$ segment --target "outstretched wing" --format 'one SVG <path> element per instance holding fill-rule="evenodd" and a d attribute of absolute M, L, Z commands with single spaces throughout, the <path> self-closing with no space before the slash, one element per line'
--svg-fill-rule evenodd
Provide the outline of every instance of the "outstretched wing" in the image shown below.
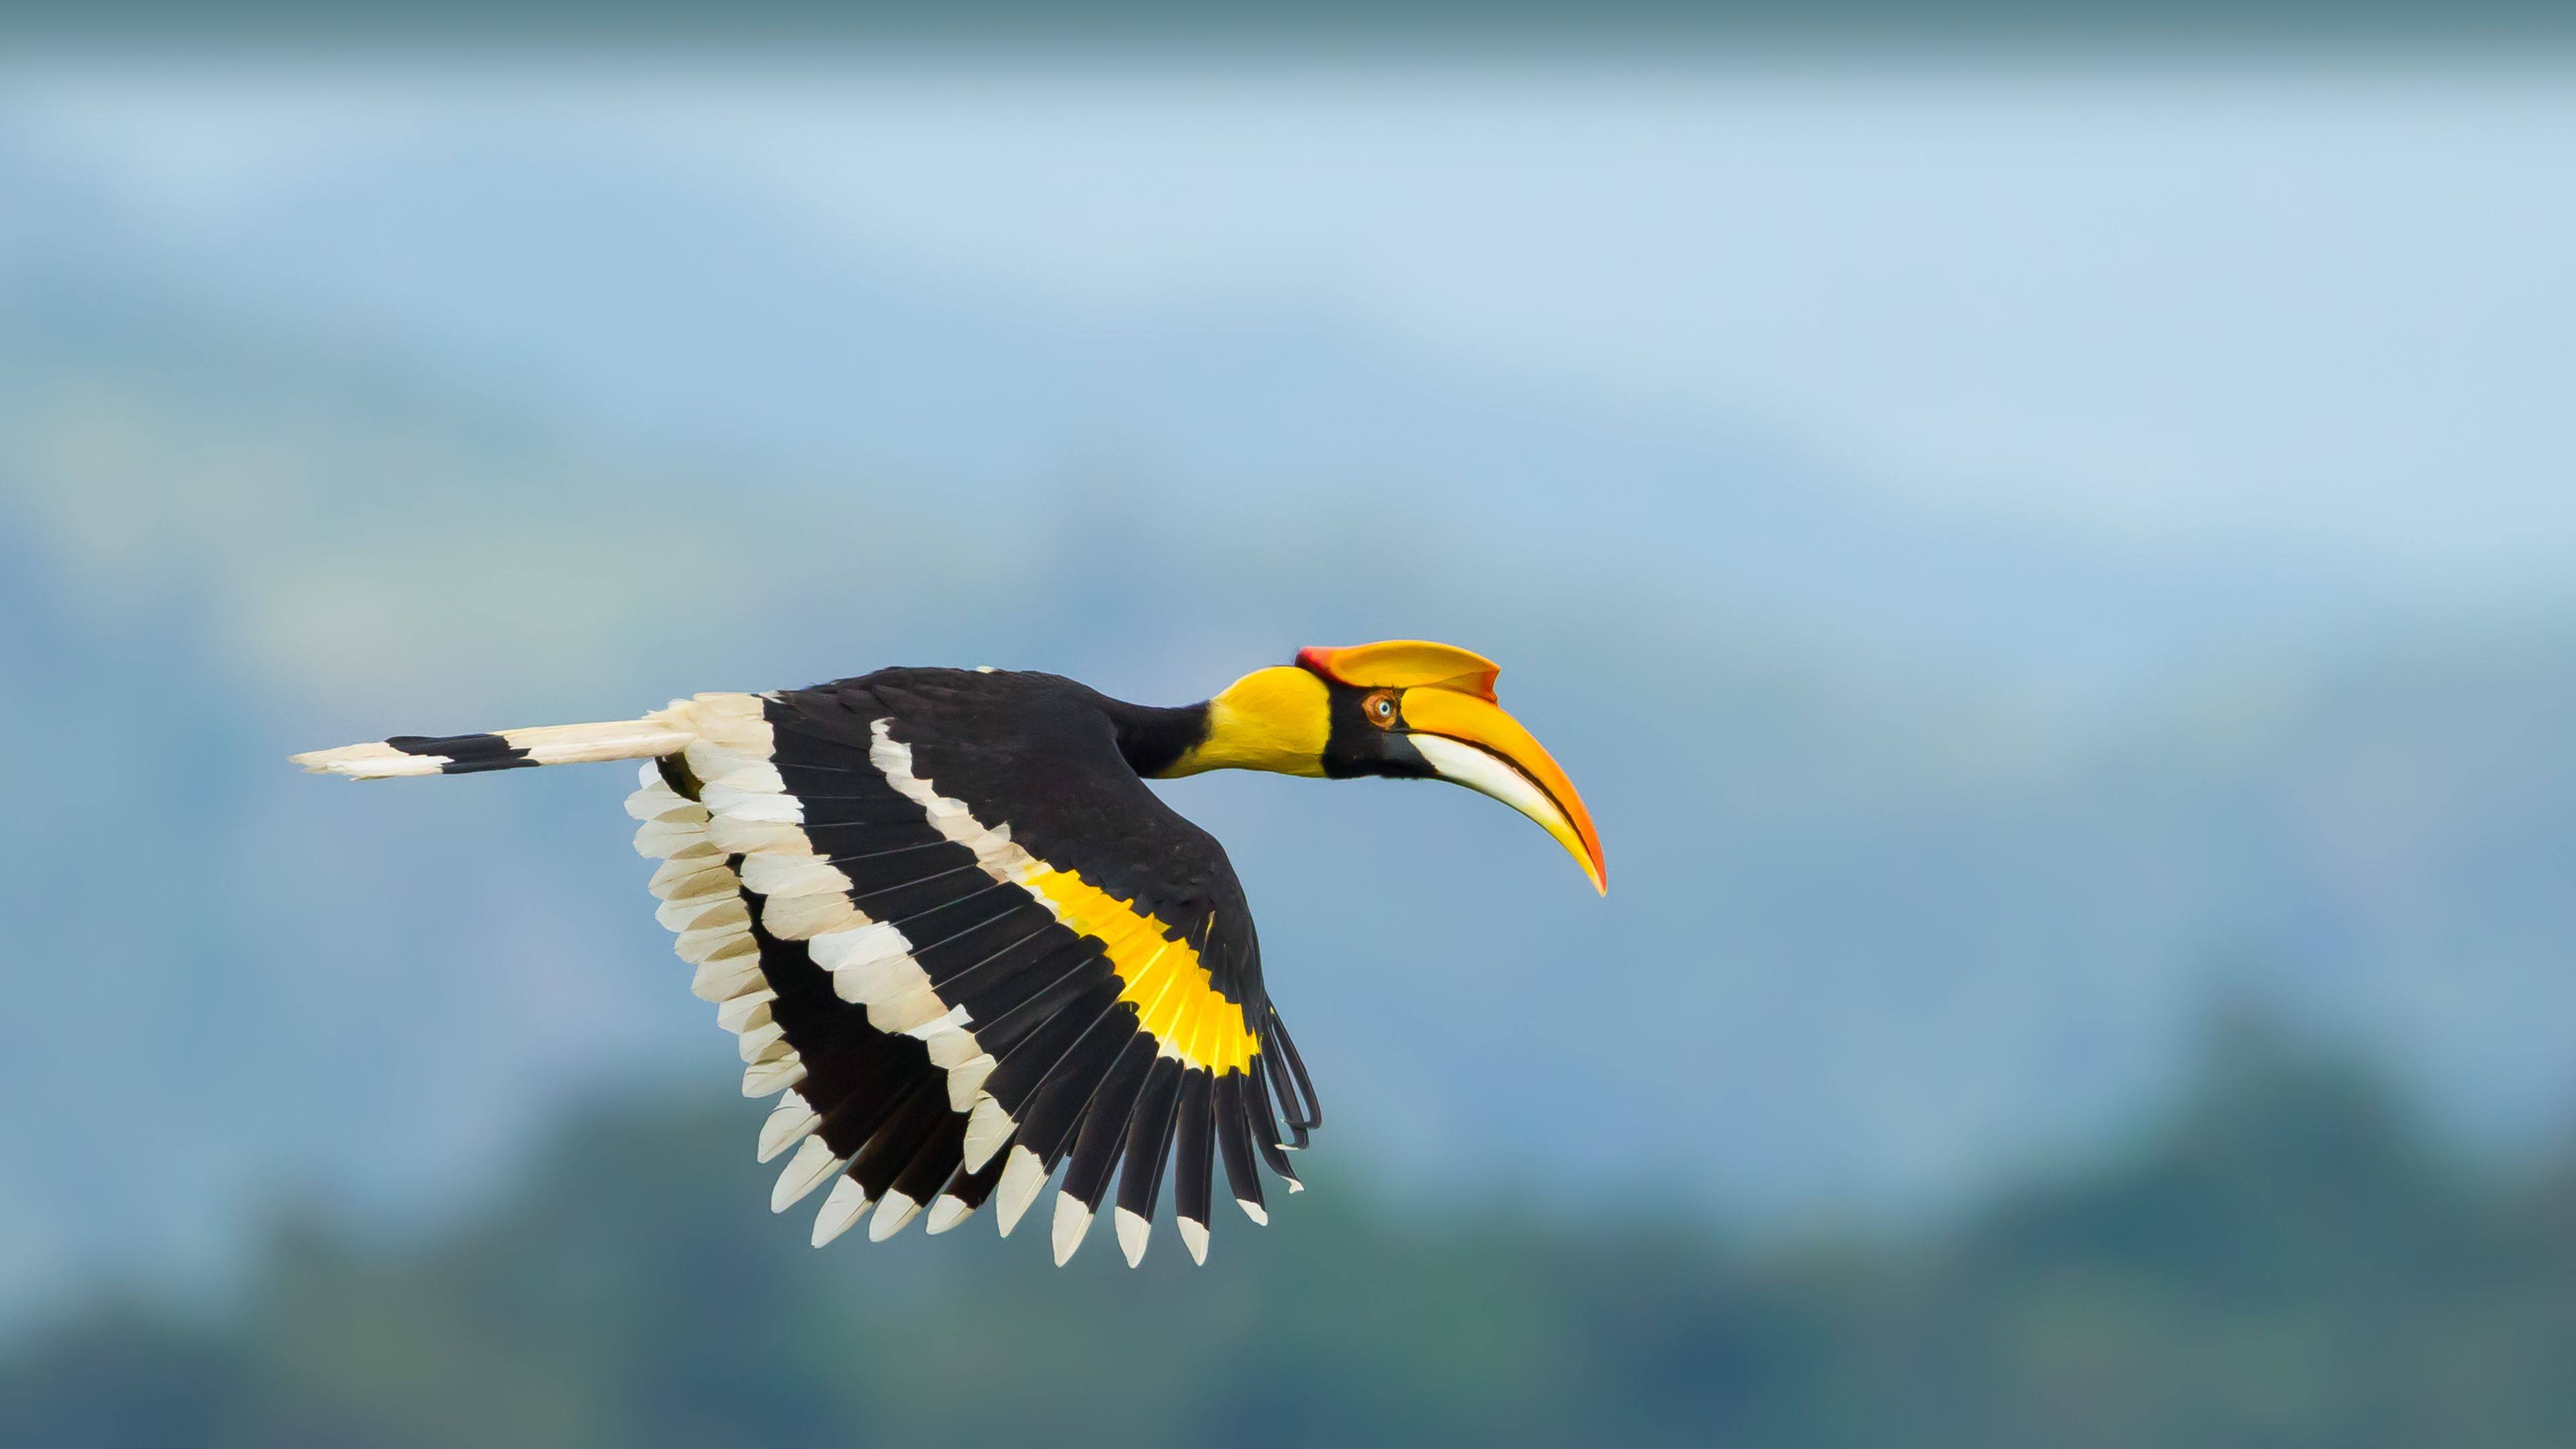
<path fill-rule="evenodd" d="M 1068 1259 L 1117 1178 L 1117 1232 L 1131 1262 L 1141 1258 L 1169 1162 L 1181 1233 L 1194 1258 L 1204 1261 L 1215 1158 L 1223 1156 L 1234 1197 L 1257 1222 L 1266 1216 L 1256 1156 L 1297 1188 L 1282 1146 L 1282 1119 L 1298 1145 L 1320 1118 L 1293 1049 L 1261 986 L 1257 943 L 1239 886 L 1217 843 L 1164 806 L 1119 758 L 1107 721 L 1068 680 L 952 671 L 889 672 L 771 696 L 703 695 L 684 707 L 694 742 L 648 766 L 629 810 L 643 820 L 637 849 L 663 860 L 652 881 L 682 956 L 698 964 L 694 988 L 741 1037 L 746 1095 L 782 1093 L 759 1141 L 763 1161 L 795 1146 L 772 1197 L 779 1211 L 837 1177 L 813 1228 L 819 1246 L 874 1209 L 870 1237 L 888 1237 L 928 1204 L 928 1231 L 945 1231 L 992 1198 L 1005 1234 L 1062 1167 L 1054 1227 L 1056 1261 Z"/>

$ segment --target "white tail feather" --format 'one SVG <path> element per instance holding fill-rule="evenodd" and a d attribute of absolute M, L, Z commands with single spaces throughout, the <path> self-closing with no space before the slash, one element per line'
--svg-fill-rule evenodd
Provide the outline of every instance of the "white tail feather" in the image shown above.
<path fill-rule="evenodd" d="M 365 779 L 476 772 L 491 769 L 652 758 L 678 754 L 706 738 L 701 723 L 728 723 L 746 708 L 757 711 L 756 695 L 702 695 L 634 720 L 511 729 L 480 734 L 439 737 L 398 737 L 393 741 L 364 743 L 294 755 L 291 760 L 310 772 Z"/>

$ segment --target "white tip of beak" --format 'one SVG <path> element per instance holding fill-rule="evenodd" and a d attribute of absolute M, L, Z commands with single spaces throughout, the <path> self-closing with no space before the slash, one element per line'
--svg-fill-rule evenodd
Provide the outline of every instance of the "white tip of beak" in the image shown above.
<path fill-rule="evenodd" d="M 1606 885 L 1595 869 L 1581 835 L 1552 798 L 1532 780 L 1497 755 L 1469 743 L 1426 732 L 1415 732 L 1406 737 L 1442 778 L 1502 801 L 1538 824 L 1573 855 L 1600 892 L 1606 893 Z"/>

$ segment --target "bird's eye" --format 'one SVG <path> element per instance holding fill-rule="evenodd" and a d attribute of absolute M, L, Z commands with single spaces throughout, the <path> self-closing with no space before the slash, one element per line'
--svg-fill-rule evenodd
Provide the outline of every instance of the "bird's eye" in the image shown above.
<path fill-rule="evenodd" d="M 1390 728 L 1396 723 L 1398 714 L 1397 698 L 1394 692 L 1381 690 L 1372 693 L 1363 700 L 1363 712 L 1371 723 L 1381 728 Z"/>

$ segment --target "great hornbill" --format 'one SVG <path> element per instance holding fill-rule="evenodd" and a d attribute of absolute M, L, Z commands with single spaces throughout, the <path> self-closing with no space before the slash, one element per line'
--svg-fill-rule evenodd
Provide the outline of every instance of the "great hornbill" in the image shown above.
<path fill-rule="evenodd" d="M 777 1212 L 837 1178 L 812 1228 L 817 1247 L 848 1230 L 873 1204 L 870 1239 L 888 1238 L 928 1205 L 927 1232 L 947 1231 L 992 1197 L 1006 1235 L 1061 1165 L 1052 1241 L 1058 1264 L 1070 1258 L 1117 1175 L 1116 1230 L 1130 1265 L 1142 1259 L 1168 1159 L 1174 1160 L 1177 1227 L 1193 1258 L 1204 1263 L 1216 1158 L 1246 1214 L 1267 1221 L 1257 1156 L 1295 1192 L 1300 1186 L 1283 1148 L 1304 1146 L 1321 1110 L 1295 1046 L 1264 987 L 1254 921 L 1220 843 L 1167 806 L 1143 781 L 1230 767 L 1305 776 L 1443 778 L 1501 799 L 1546 828 L 1606 891 L 1601 848 L 1584 804 L 1553 758 L 1494 699 L 1495 664 L 1446 644 L 1396 641 L 1300 652 L 1294 664 L 1254 671 L 1201 704 L 1170 708 L 1129 705 L 1059 675 L 898 667 L 796 691 L 702 694 L 632 721 L 387 740 L 294 756 L 308 770 L 365 779 L 634 759 L 645 761 L 627 811 L 641 821 L 636 850 L 660 861 L 649 886 L 720 1025 L 738 1034 L 745 1096 L 781 1095 L 758 1137 L 762 1162 L 795 1147 L 771 1195 Z"/>

